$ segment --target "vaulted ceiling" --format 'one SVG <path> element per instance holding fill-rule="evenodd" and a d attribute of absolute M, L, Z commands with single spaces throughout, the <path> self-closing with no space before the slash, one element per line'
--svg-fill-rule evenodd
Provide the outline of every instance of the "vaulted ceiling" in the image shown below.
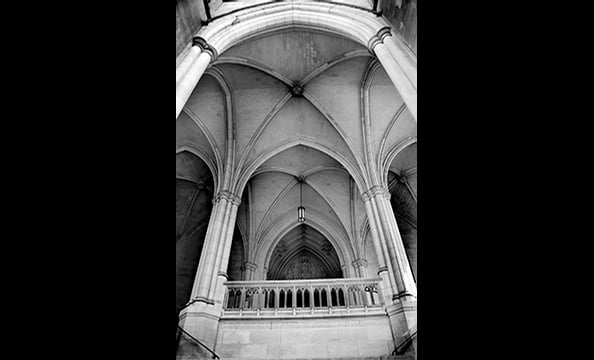
<path fill-rule="evenodd" d="M 303 178 L 303 204 L 306 209 L 306 224 L 319 233 L 333 246 L 338 260 L 348 274 L 352 271 L 351 262 L 363 255 L 366 235 L 365 212 L 359 189 L 368 188 L 370 175 L 366 163 L 373 160 L 386 175 L 383 181 L 387 184 L 393 177 L 411 169 L 408 158 L 414 156 L 416 170 L 416 147 L 398 152 L 394 150 L 404 143 L 416 141 L 416 123 L 385 71 L 365 47 L 344 38 L 303 28 L 293 28 L 265 34 L 236 45 L 219 56 L 200 81 L 177 121 L 176 140 L 178 149 L 189 149 L 200 156 L 212 171 L 215 193 L 226 180 L 242 198 L 236 223 L 241 234 L 243 258 L 258 265 L 259 276 L 264 276 L 266 266 L 279 239 L 297 228 L 297 208 L 301 203 L 298 178 Z M 362 121 L 365 115 L 371 119 L 371 145 L 378 158 L 367 159 Z M 226 157 L 232 161 L 228 180 L 222 177 Z M 229 146 L 229 127 L 234 127 L 233 144 Z"/>

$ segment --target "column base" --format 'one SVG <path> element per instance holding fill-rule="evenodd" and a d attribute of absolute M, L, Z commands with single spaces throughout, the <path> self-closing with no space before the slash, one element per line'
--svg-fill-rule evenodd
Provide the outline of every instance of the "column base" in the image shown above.
<path fill-rule="evenodd" d="M 392 334 L 395 347 L 399 346 L 405 342 L 417 329 L 417 298 L 410 296 L 403 296 L 390 305 L 386 306 L 386 310 L 389 317 L 392 330 Z M 406 353 L 414 354 L 416 357 L 416 337 L 414 337 L 412 343 L 407 348 Z"/>
<path fill-rule="evenodd" d="M 216 352 L 215 348 L 219 322 L 221 315 L 221 306 L 218 304 L 209 304 L 202 302 L 195 302 L 182 311 L 179 324 L 181 328 L 212 350 Z M 197 344 L 193 341 L 188 339 L 186 335 L 182 335 L 176 355 L 176 360 L 184 360 L 195 359 L 212 358 L 211 353 L 207 351 L 204 347 Z"/>
<path fill-rule="evenodd" d="M 391 304 L 393 300 L 392 300 L 394 295 L 393 294 L 392 289 L 390 283 L 389 276 L 386 268 L 384 267 L 378 271 L 378 275 L 382 280 L 379 284 L 384 301 L 384 304 Z"/>

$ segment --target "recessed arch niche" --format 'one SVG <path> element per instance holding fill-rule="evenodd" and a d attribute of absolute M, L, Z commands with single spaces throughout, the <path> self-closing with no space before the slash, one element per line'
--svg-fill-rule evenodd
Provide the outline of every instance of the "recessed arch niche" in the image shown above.
<path fill-rule="evenodd" d="M 319 232 L 310 226 L 303 224 L 288 232 L 277 244 L 273 252 L 268 265 L 268 269 L 267 280 L 287 280 L 310 279 L 337 278 L 342 278 L 343 274 L 338 255 L 332 244 Z"/>

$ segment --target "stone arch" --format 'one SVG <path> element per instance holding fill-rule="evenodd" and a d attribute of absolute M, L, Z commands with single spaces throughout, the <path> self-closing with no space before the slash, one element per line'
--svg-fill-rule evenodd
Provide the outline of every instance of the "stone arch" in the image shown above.
<path fill-rule="evenodd" d="M 217 19 L 211 22 L 209 26 L 201 29 L 199 35 L 220 53 L 238 43 L 263 34 L 289 27 L 303 27 L 331 33 L 349 39 L 366 46 L 371 38 L 377 34 L 380 29 L 384 28 L 388 25 L 376 17 L 373 13 L 358 9 L 319 2 L 313 3 L 285 3 L 269 4 L 251 9 L 246 9 L 235 13 L 233 17 L 226 17 Z M 226 27 L 226 31 L 220 30 Z"/>
<path fill-rule="evenodd" d="M 417 137 L 415 136 L 406 139 L 392 146 L 386 153 L 385 157 L 382 162 L 381 172 L 382 178 L 382 184 L 387 190 L 388 186 L 388 176 L 390 165 L 394 160 L 398 154 L 400 154 L 403 150 L 412 145 L 417 143 Z"/>
<path fill-rule="evenodd" d="M 177 146 L 176 151 L 176 155 L 181 153 L 186 152 L 190 153 L 197 157 L 201 160 L 207 165 L 211 172 L 213 178 L 214 184 L 214 189 L 218 189 L 218 185 L 221 181 L 220 177 L 222 172 L 219 167 L 220 165 L 217 160 L 213 159 L 207 153 L 200 149 L 188 144 Z"/>
<path fill-rule="evenodd" d="M 347 243 L 345 235 L 340 233 L 322 214 L 317 214 L 312 210 L 314 214 L 319 215 L 314 218 L 307 220 L 308 225 L 323 235 L 332 245 L 336 251 L 344 276 L 348 278 L 352 273 L 350 265 L 355 257 L 351 244 Z M 258 244 L 254 258 L 258 266 L 257 273 L 263 280 L 266 274 L 265 269 L 269 264 L 272 253 L 282 238 L 288 233 L 300 224 L 294 221 L 294 214 L 292 213 L 287 215 L 271 226 L 272 228 Z"/>
<path fill-rule="evenodd" d="M 226 16 L 213 20 L 208 27 L 202 27 L 195 40 L 204 50 L 210 52 L 214 58 L 223 53 L 231 47 L 247 40 L 273 32 L 289 28 L 303 28 L 328 33 L 346 38 L 364 46 L 373 51 L 376 45 L 382 44 L 386 36 L 390 36 L 390 26 L 386 21 L 372 12 L 335 3 L 317 2 L 282 2 L 280 3 L 269 3 L 237 11 L 231 16 Z M 397 82 L 393 80 L 395 87 L 402 93 L 408 106 L 416 120 L 416 56 L 406 49 L 398 40 L 394 38 L 390 43 L 388 52 L 391 56 L 384 56 L 382 61 L 384 66 L 392 67 L 402 74 Z"/>
<path fill-rule="evenodd" d="M 301 224 L 284 235 L 272 251 L 271 257 L 265 267 L 268 269 L 267 274 L 267 280 L 315 279 L 328 278 L 343 278 L 343 272 L 334 246 L 320 233 L 307 224 Z"/>
<path fill-rule="evenodd" d="M 328 206 L 333 216 L 327 216 L 328 221 L 336 225 L 349 242 L 353 240 L 341 220 L 329 195 L 310 182 L 309 183 L 307 178 L 302 181 Z M 263 224 L 267 222 L 272 218 L 272 213 L 277 210 L 277 204 L 284 200 L 285 196 L 293 189 L 297 187 L 299 183 L 298 179 L 296 179 L 287 185 L 283 191 L 277 197 L 266 212 L 262 220 Z M 272 222 L 267 228 L 259 228 L 256 232 L 256 238 L 262 237 L 262 234 L 266 234 L 275 225 Z"/>

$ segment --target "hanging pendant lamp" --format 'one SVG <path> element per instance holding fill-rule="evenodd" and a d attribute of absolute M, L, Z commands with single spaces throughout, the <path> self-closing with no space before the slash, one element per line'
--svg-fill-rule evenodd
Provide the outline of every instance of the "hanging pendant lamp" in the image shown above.
<path fill-rule="evenodd" d="M 303 178 L 301 177 L 299 177 L 300 189 L 300 205 L 298 208 L 298 222 L 301 223 L 305 222 L 305 209 L 303 206 L 302 192 Z"/>

